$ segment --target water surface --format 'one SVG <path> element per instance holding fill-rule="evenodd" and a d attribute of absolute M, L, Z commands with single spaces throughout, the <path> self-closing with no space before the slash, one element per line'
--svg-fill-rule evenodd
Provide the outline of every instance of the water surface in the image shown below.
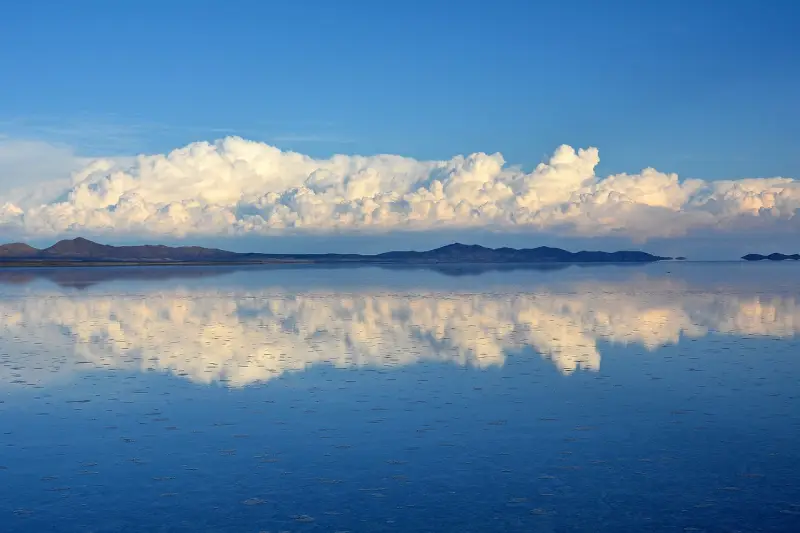
<path fill-rule="evenodd" d="M 113 532 L 404 531 L 800 531 L 800 341 L 800 286 L 793 265 L 707 264 L 689 263 L 496 271 L 454 266 L 446 270 L 358 268 L 231 268 L 7 269 L 0 272 L 0 513 L 3 531 Z"/>

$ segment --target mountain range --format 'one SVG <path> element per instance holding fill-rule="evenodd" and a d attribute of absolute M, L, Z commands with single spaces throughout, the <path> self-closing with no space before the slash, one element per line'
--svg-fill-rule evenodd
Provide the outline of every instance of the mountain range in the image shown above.
<path fill-rule="evenodd" d="M 528 249 L 494 248 L 456 243 L 426 251 L 393 251 L 375 255 L 343 254 L 285 254 L 239 253 L 219 249 L 190 246 L 175 247 L 159 245 L 117 246 L 100 244 L 84 238 L 62 240 L 47 248 L 39 249 L 24 243 L 13 243 L 0 245 L 0 264 L 46 264 L 51 265 L 81 263 L 262 263 L 298 262 L 311 263 L 380 263 L 403 264 L 460 263 L 643 263 L 671 259 L 639 251 L 622 251 L 612 252 L 590 251 L 570 252 L 559 248 L 541 247 Z"/>

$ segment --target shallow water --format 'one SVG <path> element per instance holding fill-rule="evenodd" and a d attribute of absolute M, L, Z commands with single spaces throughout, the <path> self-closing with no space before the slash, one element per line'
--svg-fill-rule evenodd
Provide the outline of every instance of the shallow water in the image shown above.
<path fill-rule="evenodd" d="M 9 532 L 510 531 L 800 531 L 800 287 L 797 265 L 685 264 L 497 271 L 354 268 L 159 268 L 2 270 L 0 280 L 0 530 Z"/>

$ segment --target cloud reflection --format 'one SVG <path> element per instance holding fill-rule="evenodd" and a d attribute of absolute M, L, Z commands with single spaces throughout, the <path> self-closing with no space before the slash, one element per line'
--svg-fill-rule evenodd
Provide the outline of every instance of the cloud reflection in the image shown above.
<path fill-rule="evenodd" d="M 275 288 L 249 291 L 178 289 L 130 295 L 70 293 L 28 293 L 0 300 L 0 343 L 0 383 L 24 385 L 42 384 L 68 373 L 96 368 L 135 371 L 161 370 L 200 383 L 225 382 L 228 386 L 241 387 L 320 364 L 338 367 L 389 367 L 436 361 L 476 368 L 502 366 L 509 355 L 531 347 L 563 373 L 600 370 L 602 343 L 641 345 L 649 350 L 680 342 L 681 338 L 718 334 L 793 337 L 800 323 L 800 307 L 793 297 L 693 291 L 681 282 L 668 280 L 641 280 L 627 283 L 575 283 L 552 291 L 512 292 L 438 292 L 326 291 L 292 292 Z"/>

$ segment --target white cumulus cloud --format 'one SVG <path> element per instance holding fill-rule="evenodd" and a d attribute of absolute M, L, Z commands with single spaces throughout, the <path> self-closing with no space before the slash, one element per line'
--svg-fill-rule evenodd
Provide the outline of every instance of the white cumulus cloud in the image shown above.
<path fill-rule="evenodd" d="M 564 145 L 531 172 L 507 165 L 502 155 L 479 153 L 438 161 L 423 161 L 392 155 L 358 156 L 337 155 L 327 159 L 318 159 L 234 136 L 213 143 L 197 142 L 163 155 L 143 155 L 129 159 L 94 159 L 75 172 L 61 194 L 44 203 L 0 202 L 0 225 L 33 235 L 53 235 L 73 232 L 149 234 L 178 237 L 228 235 L 345 232 L 377 232 L 440 229 L 487 228 L 515 231 L 546 231 L 579 236 L 622 236 L 641 241 L 652 238 L 682 236 L 693 230 L 737 230 L 785 225 L 800 210 L 800 181 L 783 177 L 712 181 L 689 179 L 647 168 L 637 174 L 595 175 L 600 156 L 597 148 L 577 149 Z"/>

